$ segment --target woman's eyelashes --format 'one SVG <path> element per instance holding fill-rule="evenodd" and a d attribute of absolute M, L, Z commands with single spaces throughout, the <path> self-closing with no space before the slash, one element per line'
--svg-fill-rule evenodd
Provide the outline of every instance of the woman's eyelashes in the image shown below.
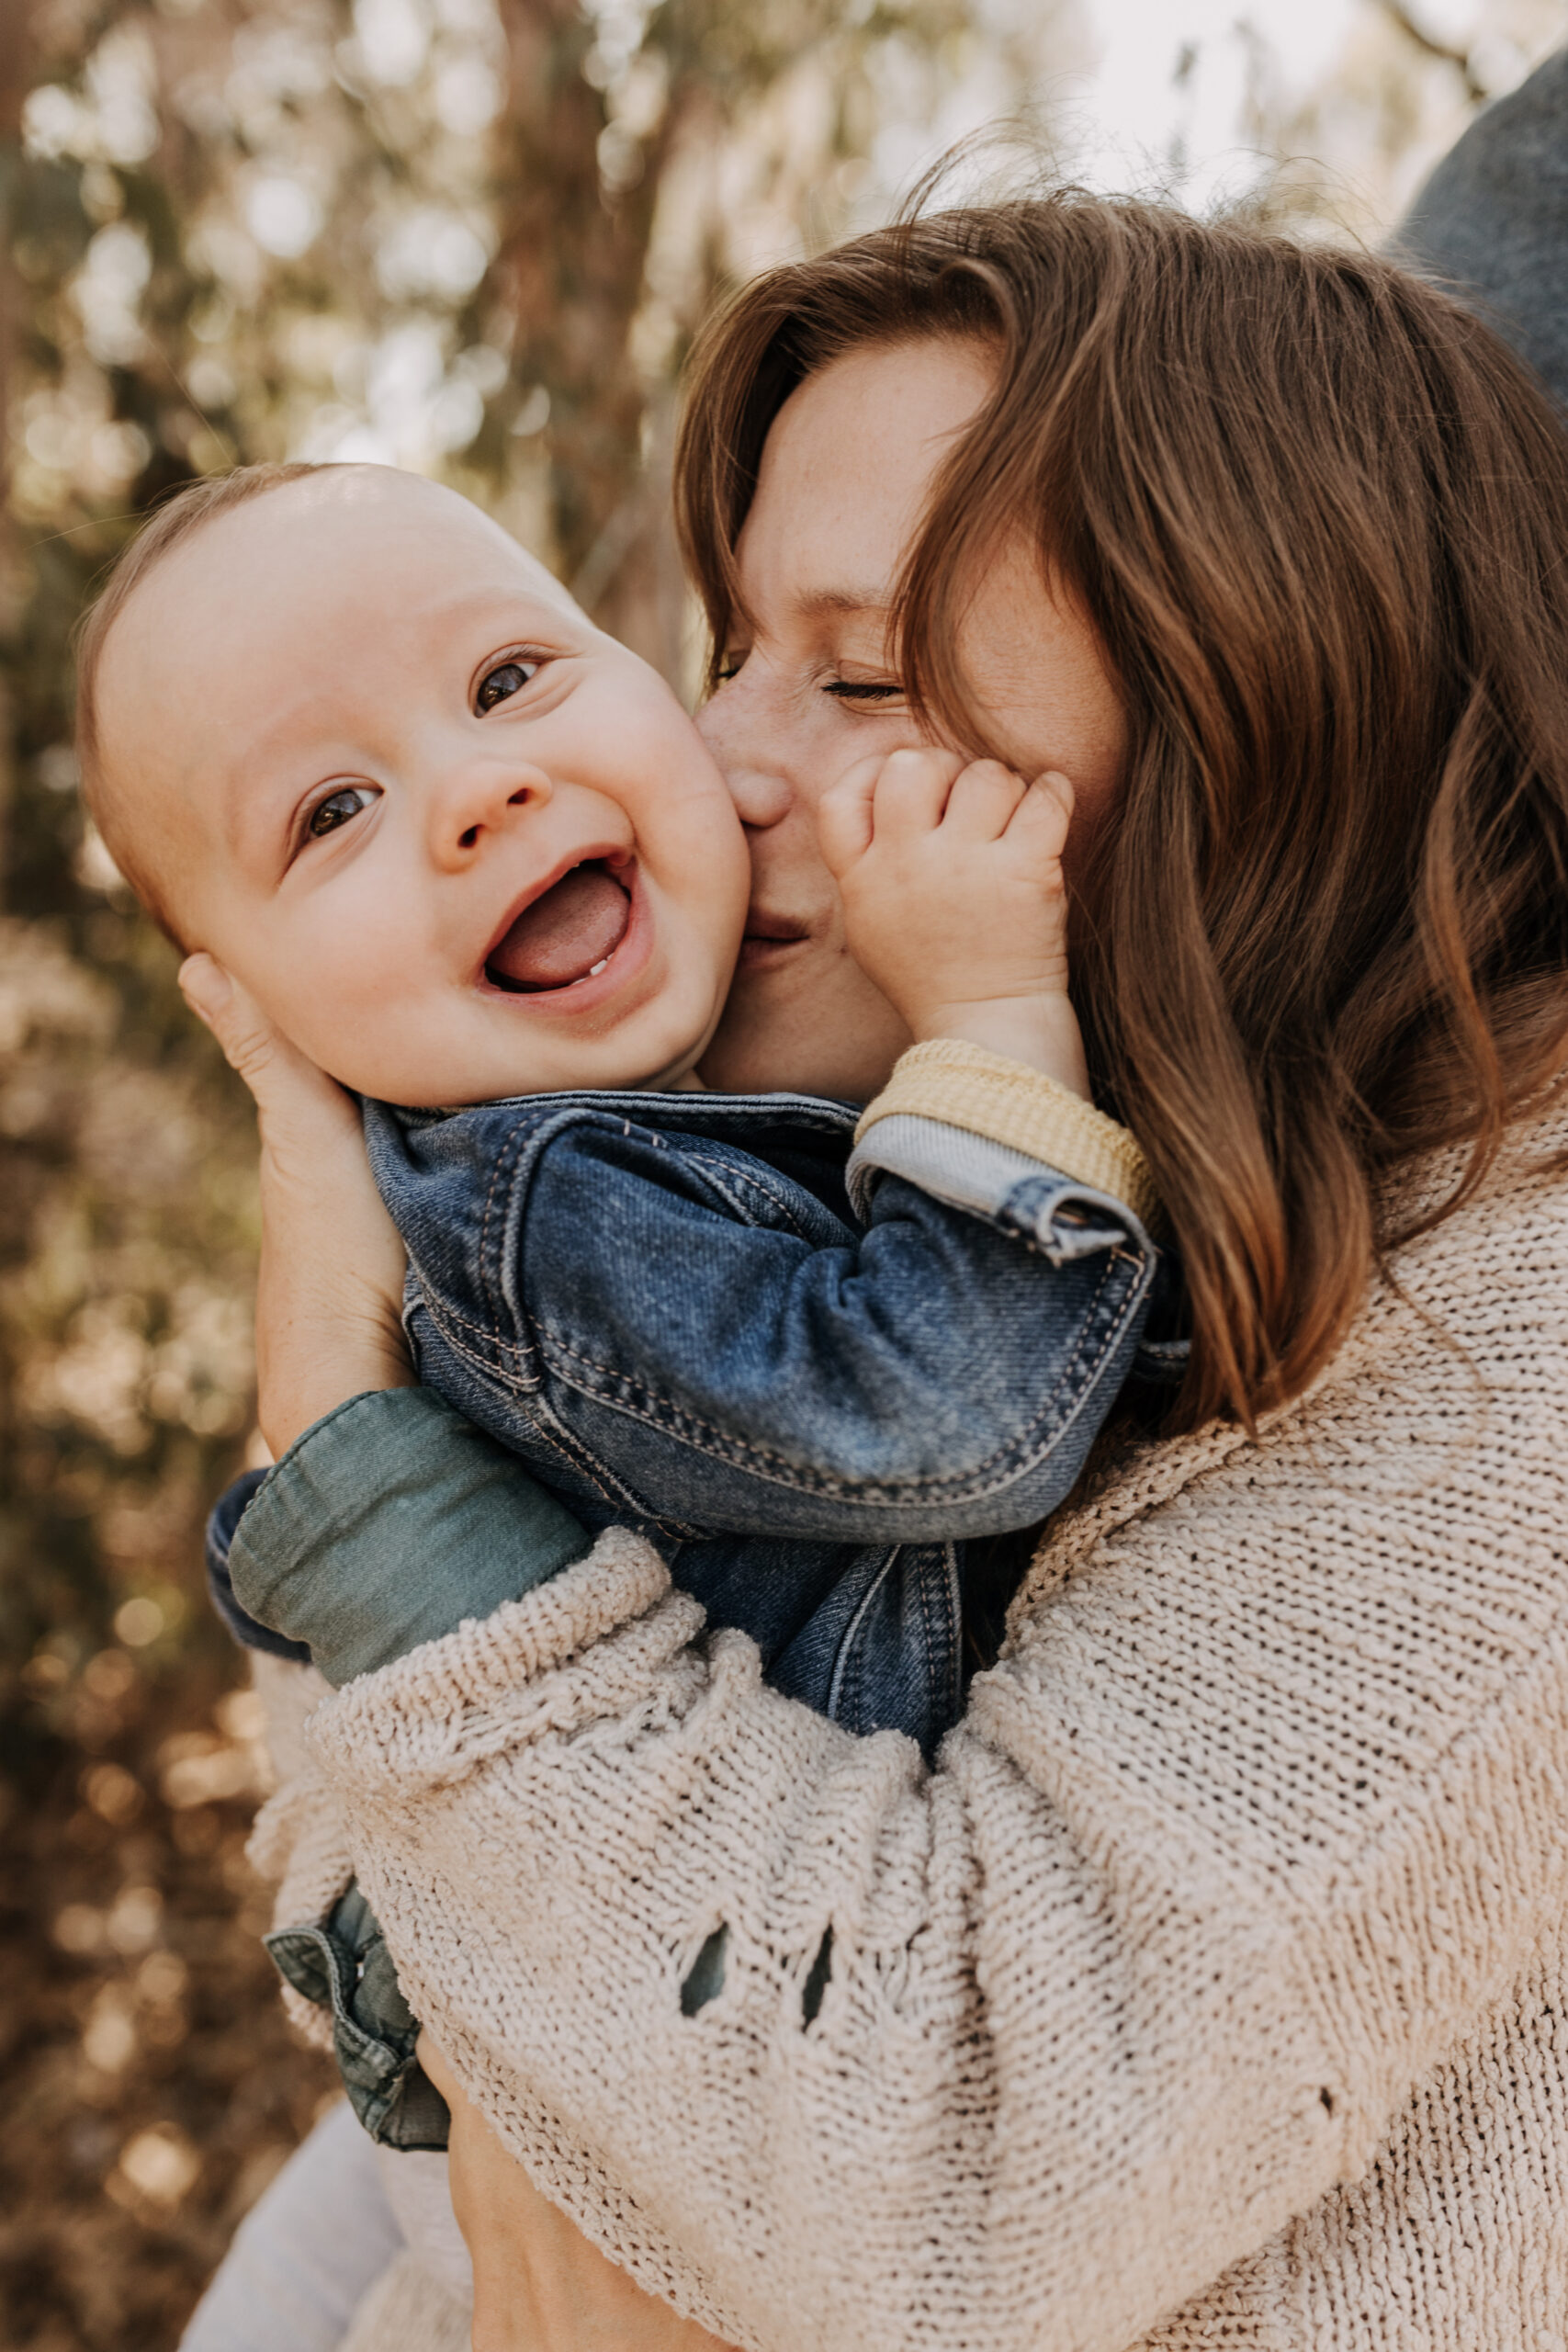
<path fill-rule="evenodd" d="M 834 678 L 824 683 L 822 692 L 842 703 L 852 705 L 862 704 L 885 709 L 893 703 L 902 703 L 905 698 L 905 689 L 899 681 L 874 681 Z"/>
<path fill-rule="evenodd" d="M 475 708 L 480 716 L 513 696 L 530 683 L 543 666 L 544 657 L 534 653 L 513 652 L 488 667 L 481 676 L 475 693 Z"/>
<path fill-rule="evenodd" d="M 885 676 L 860 679 L 834 673 L 824 676 L 820 672 L 809 682 L 826 695 L 842 704 L 882 709 L 905 701 L 905 689 L 900 680 Z M 735 680 L 745 667 L 750 650 L 747 648 L 729 649 L 716 662 L 712 675 L 715 692 Z"/>
<path fill-rule="evenodd" d="M 336 787 L 317 802 L 306 816 L 302 829 L 302 840 L 321 839 L 346 825 L 379 797 L 378 788 L 367 785 L 351 785 Z"/>

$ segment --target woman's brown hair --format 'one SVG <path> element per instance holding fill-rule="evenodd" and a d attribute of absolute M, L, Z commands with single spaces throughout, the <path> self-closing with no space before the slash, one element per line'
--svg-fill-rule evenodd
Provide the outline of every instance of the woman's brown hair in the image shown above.
<path fill-rule="evenodd" d="M 998 543 L 1026 529 L 1046 576 L 1077 597 L 1095 628 L 1127 714 L 1131 747 L 1118 805 L 1083 877 L 1075 936 L 1076 989 L 1099 1093 L 1140 1136 L 1168 1206 L 1190 1301 L 1195 1345 L 1177 1422 L 1256 1413 L 1300 1393 L 1334 1352 L 1391 1240 L 1378 1179 L 1414 1153 L 1461 1146 L 1455 1179 L 1422 1222 L 1446 1216 L 1481 1182 L 1510 1118 L 1543 1099 L 1562 1071 L 1568 1009 L 1568 435 L 1546 395 L 1485 326 L 1443 293 L 1383 261 L 1231 225 L 1204 225 L 1160 206 L 1070 193 L 915 218 L 749 284 L 695 352 L 677 461 L 678 522 L 719 654 L 746 628 L 735 556 L 772 419 L 804 378 L 857 346 L 954 336 L 985 338 L 999 355 L 994 393 L 943 468 L 898 584 L 894 639 L 913 708 L 934 733 L 981 752 L 956 653 L 966 600 Z"/>

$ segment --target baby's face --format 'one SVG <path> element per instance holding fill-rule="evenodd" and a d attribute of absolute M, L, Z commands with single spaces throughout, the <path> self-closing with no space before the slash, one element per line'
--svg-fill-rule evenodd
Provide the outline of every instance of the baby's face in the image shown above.
<path fill-rule="evenodd" d="M 739 944 L 750 882 L 743 837 L 722 779 L 688 718 L 654 671 L 590 624 L 546 571 L 468 502 L 416 478 L 380 468 L 350 468 L 288 483 L 201 527 L 152 571 L 112 628 L 100 672 L 100 728 L 109 796 L 130 823 L 186 935 L 217 957 L 311 1059 L 353 1089 L 405 1104 L 448 1104 L 558 1089 L 664 1085 L 691 1069 L 717 1022 Z"/>

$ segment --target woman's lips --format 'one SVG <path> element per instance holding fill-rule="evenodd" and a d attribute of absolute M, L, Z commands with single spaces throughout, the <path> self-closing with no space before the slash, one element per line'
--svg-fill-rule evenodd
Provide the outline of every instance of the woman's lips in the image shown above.
<path fill-rule="evenodd" d="M 773 967 L 786 957 L 790 950 L 804 944 L 810 935 L 809 926 L 798 918 L 772 914 L 754 909 L 749 911 L 737 967 L 739 972 L 761 971 Z"/>

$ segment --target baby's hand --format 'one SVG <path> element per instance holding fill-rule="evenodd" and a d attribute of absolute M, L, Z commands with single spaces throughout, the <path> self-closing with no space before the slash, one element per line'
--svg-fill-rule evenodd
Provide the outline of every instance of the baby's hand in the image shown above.
<path fill-rule="evenodd" d="M 919 1039 L 943 1036 L 968 1040 L 1033 1066 L 1087 1098 L 1089 1086 L 1080 1033 L 1067 993 L 1066 900 L 1061 859 L 1073 808 L 1073 787 L 1061 774 L 1046 774 L 1031 786 L 996 761 L 964 762 L 957 753 L 933 749 L 906 750 L 859 763 L 822 796 L 818 822 L 823 854 L 841 889 L 850 950 Z"/>

